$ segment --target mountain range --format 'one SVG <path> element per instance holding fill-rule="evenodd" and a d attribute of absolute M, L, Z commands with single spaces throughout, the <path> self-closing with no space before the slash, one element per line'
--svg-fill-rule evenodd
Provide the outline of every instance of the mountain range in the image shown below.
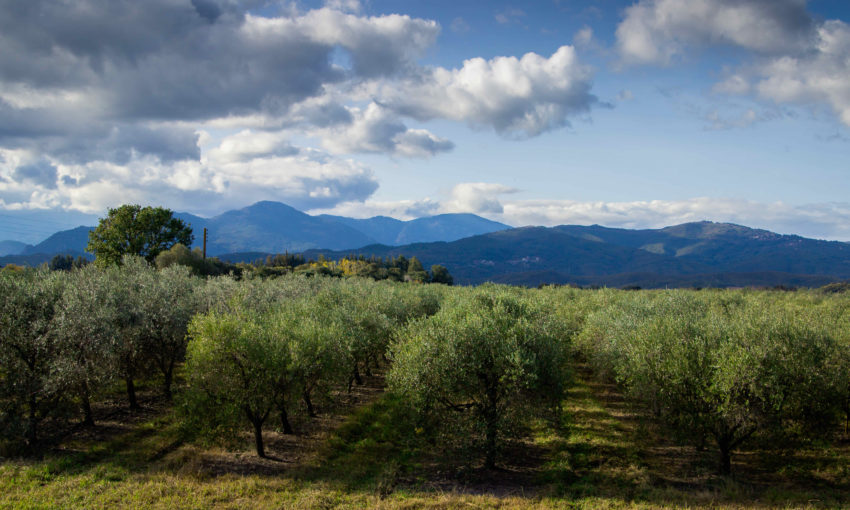
<path fill-rule="evenodd" d="M 447 214 L 406 221 L 381 216 L 359 219 L 328 215 L 311 216 L 279 202 L 261 202 L 208 219 L 184 213 L 175 214 L 193 227 L 196 246 L 200 244 L 203 228 L 209 229 L 208 254 L 235 262 L 255 260 L 269 254 L 303 252 L 307 258 L 338 258 L 351 254 L 382 257 L 415 256 L 427 267 L 436 263 L 447 267 L 459 284 L 478 284 L 486 281 L 533 286 L 547 283 L 638 287 L 815 286 L 850 277 L 850 243 L 809 239 L 726 223 L 696 222 L 656 229 L 639 230 L 577 225 L 514 228 L 470 214 Z M 34 247 L 2 241 L 0 250 L 19 249 L 18 255 L 0 256 L 0 264 L 13 263 L 39 264 L 57 253 L 83 254 L 91 226 L 58 232 Z"/>
<path fill-rule="evenodd" d="M 816 240 L 793 235 L 784 235 L 727 223 L 695 222 L 658 229 L 633 230 L 591 226 L 524 227 L 484 234 L 451 242 L 419 243 L 396 247 L 370 246 L 355 251 L 368 256 L 393 257 L 400 255 L 415 256 L 426 266 L 437 264 L 446 266 L 459 284 L 477 284 L 485 281 L 534 286 L 547 283 L 564 284 L 647 287 L 802 286 L 818 286 L 837 280 L 850 278 L 850 243 Z M 321 254 L 328 258 L 344 256 L 347 251 L 311 250 L 304 254 L 312 259 Z"/>
<path fill-rule="evenodd" d="M 397 245 L 412 242 L 449 241 L 512 227 L 471 214 L 445 214 L 406 221 L 381 216 L 365 219 L 357 219 L 328 215 L 312 216 L 279 202 L 263 201 L 241 209 L 228 211 L 212 218 L 204 218 L 187 213 L 174 214 L 192 227 L 195 238 L 194 246 L 201 246 L 204 227 L 208 229 L 207 253 L 212 256 L 235 252 L 255 251 L 268 253 L 299 252 L 310 249 L 351 249 L 373 244 Z M 5 255 L 8 260 L 0 259 L 0 263 L 15 262 L 7 256 L 24 256 L 64 254 L 84 255 L 88 240 L 88 233 L 95 227 L 81 226 L 76 228 L 55 233 L 37 245 L 28 245 L 15 241 L 0 241 L 0 256 Z"/>

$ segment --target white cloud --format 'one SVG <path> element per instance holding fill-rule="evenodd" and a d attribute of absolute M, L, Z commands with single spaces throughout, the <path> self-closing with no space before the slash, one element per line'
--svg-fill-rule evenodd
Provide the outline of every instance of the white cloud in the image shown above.
<path fill-rule="evenodd" d="M 294 153 L 282 153 L 274 143 L 251 145 L 252 137 L 239 133 L 224 140 L 198 161 L 181 161 L 165 164 L 152 157 L 138 158 L 122 165 L 101 161 L 69 165 L 56 163 L 52 168 L 55 173 L 50 182 L 33 182 L 33 177 L 43 178 L 45 173 L 34 168 L 26 178 L 9 179 L 24 161 L 39 161 L 30 154 L 4 152 L 4 162 L 0 164 L 0 192 L 6 208 L 61 208 L 99 214 L 106 209 L 129 201 L 162 205 L 176 209 L 210 214 L 262 200 L 280 200 L 301 209 L 333 206 L 341 202 L 366 200 L 377 189 L 378 184 L 371 170 L 351 160 L 336 158 L 317 150 L 301 149 Z"/>
<path fill-rule="evenodd" d="M 803 103 L 826 103 L 834 110 L 844 124 L 850 126 L 850 46 L 850 25 L 838 20 L 831 20 L 818 27 L 816 43 L 807 53 L 797 56 L 783 56 L 757 66 L 755 70 L 757 82 L 754 87 L 760 96 L 782 103 L 788 102 Z"/>
<path fill-rule="evenodd" d="M 805 8 L 805 0 L 641 0 L 626 9 L 624 19 L 616 30 L 617 44 L 622 59 L 627 63 L 637 63 L 670 64 L 675 56 L 680 56 L 689 46 L 703 46 L 720 44 L 731 45 L 766 54 L 774 54 L 798 49 L 808 38 L 811 28 L 811 19 Z"/>
<path fill-rule="evenodd" d="M 288 143 L 287 134 L 283 132 L 257 131 L 247 129 L 241 131 L 236 134 L 223 138 L 220 144 L 209 151 L 207 158 L 213 161 L 225 164 L 229 163 L 246 162 L 256 158 L 263 158 L 275 156 L 289 156 L 297 154 L 300 150 Z"/>
<path fill-rule="evenodd" d="M 850 48 L 850 25 L 840 20 L 815 21 L 807 11 L 805 0 L 642 0 L 626 9 L 625 19 L 617 27 L 617 43 L 622 60 L 627 63 L 668 64 L 691 48 L 724 45 L 741 48 L 752 53 L 754 60 L 731 73 L 713 87 L 713 92 L 725 94 L 750 94 L 779 103 L 792 103 L 814 105 L 827 104 L 845 125 L 850 125 Z"/>
<path fill-rule="evenodd" d="M 478 214 L 500 214 L 504 211 L 499 199 L 500 195 L 516 193 L 520 190 L 514 188 L 495 183 L 472 182 L 456 184 L 451 191 L 450 198 L 443 206 L 444 212 L 466 212 Z"/>
<path fill-rule="evenodd" d="M 588 26 L 584 26 L 574 35 L 573 40 L 575 46 L 580 47 L 585 47 L 590 46 L 593 41 L 594 34 L 592 28 Z"/>
<path fill-rule="evenodd" d="M 348 109 L 352 121 L 347 124 L 341 123 L 326 129 L 313 131 L 322 138 L 322 143 L 325 148 L 334 153 L 381 153 L 411 157 L 427 157 L 453 149 L 454 145 L 451 141 L 436 136 L 426 130 L 418 129 L 410 129 L 391 112 L 375 103 L 370 103 L 365 109 L 353 108 Z"/>
<path fill-rule="evenodd" d="M 678 200 L 660 200 L 617 202 L 546 199 L 507 199 L 503 196 L 518 193 L 517 189 L 495 183 L 459 183 L 441 200 L 432 199 L 377 202 L 373 201 L 341 203 L 334 208 L 315 211 L 359 217 L 383 215 L 406 219 L 445 213 L 470 212 L 513 226 L 602 225 L 607 227 L 636 229 L 657 228 L 704 220 L 739 224 L 753 228 L 761 228 L 784 234 L 794 234 L 812 238 L 850 241 L 850 202 L 795 205 L 779 201 L 768 203 L 739 199 L 706 197 Z"/>
<path fill-rule="evenodd" d="M 568 124 L 569 117 L 586 112 L 596 100 L 589 92 L 591 71 L 580 63 L 572 48 L 566 45 L 548 58 L 530 52 L 520 58 L 469 59 L 460 70 L 421 66 L 418 61 L 434 44 L 441 28 L 437 22 L 403 15 L 364 16 L 358 0 L 327 0 L 320 9 L 300 10 L 296 3 L 275 3 L 277 9 L 253 10 L 262 3 L 224 0 L 149 0 L 143 5 L 132 0 L 83 0 L 57 5 L 45 0 L 6 4 L 0 20 L 0 151 L 20 151 L 24 158 L 5 158 L 0 166 L 0 199 L 6 207 L 58 206 L 90 211 L 127 200 L 159 202 L 189 210 L 213 210 L 266 198 L 288 201 L 299 207 L 332 207 L 340 202 L 366 200 L 378 186 L 371 172 L 357 163 L 331 154 L 376 153 L 399 157 L 429 157 L 452 149 L 454 143 L 410 121 L 442 118 L 494 129 L 506 136 L 533 136 Z M 525 15 L 516 9 L 503 12 L 513 20 Z M 468 28 L 458 21 L 455 30 Z"/>
<path fill-rule="evenodd" d="M 466 60 L 460 69 L 433 68 L 425 71 L 417 78 L 383 90 L 383 103 L 401 113 L 422 120 L 443 118 L 466 122 L 474 126 L 490 126 L 500 134 L 518 136 L 534 136 L 546 131 L 568 125 L 568 117 L 588 111 L 597 99 L 590 94 L 591 69 L 580 63 L 572 46 L 562 46 L 549 59 L 534 53 L 528 53 L 521 57 L 498 57 L 488 60 L 477 58 Z"/>

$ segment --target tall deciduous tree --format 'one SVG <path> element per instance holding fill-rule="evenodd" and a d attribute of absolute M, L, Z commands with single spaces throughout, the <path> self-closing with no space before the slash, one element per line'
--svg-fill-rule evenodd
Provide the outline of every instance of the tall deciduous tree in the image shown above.
<path fill-rule="evenodd" d="M 137 255 L 145 258 L 149 263 L 153 263 L 158 254 L 178 243 L 190 246 L 193 240 L 192 229 L 181 220 L 173 217 L 172 210 L 159 207 L 142 207 L 138 205 L 125 205 L 109 210 L 107 217 L 101 219 L 97 228 L 90 233 L 87 251 L 95 254 L 97 262 L 103 265 L 120 264 L 123 255 Z"/>

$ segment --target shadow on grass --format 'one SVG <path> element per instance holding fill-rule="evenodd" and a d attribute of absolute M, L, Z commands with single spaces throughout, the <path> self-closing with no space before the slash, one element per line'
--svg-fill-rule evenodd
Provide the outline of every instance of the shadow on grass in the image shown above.
<path fill-rule="evenodd" d="M 629 404 L 615 386 L 596 381 L 585 367 L 580 367 L 565 406 L 565 419 L 570 432 L 553 442 L 554 457 L 548 472 L 556 494 L 568 498 L 601 498 L 625 505 L 636 502 L 651 505 L 711 506 L 716 504 L 743 505 L 750 507 L 772 507 L 777 505 L 842 506 L 850 500 L 850 448 L 839 443 L 825 444 L 819 448 L 808 447 L 783 454 L 774 450 L 736 452 L 733 479 L 716 475 L 716 452 L 710 443 L 704 451 L 679 444 L 640 407 Z"/>
<path fill-rule="evenodd" d="M 714 476 L 714 451 L 701 452 L 674 443 L 638 408 L 630 406 L 614 386 L 594 381 L 587 372 L 580 372 L 565 401 L 560 425 L 540 419 L 530 424 L 531 436 L 507 445 L 499 470 L 484 470 L 476 460 L 458 458 L 441 450 L 423 434 L 401 400 L 381 392 L 378 379 L 351 405 L 311 423 L 318 430 L 298 437 L 288 437 L 269 431 L 269 451 L 277 460 L 257 458 L 252 452 L 217 452 L 194 447 L 183 447 L 176 416 L 166 408 L 153 416 L 117 429 L 105 440 L 92 443 L 90 435 L 74 441 L 69 448 L 31 466 L 25 474 L 30 484 L 46 484 L 64 475 L 87 474 L 106 481 L 120 481 L 136 474 L 156 471 L 183 476 L 198 476 L 214 483 L 220 475 L 252 475 L 295 482 L 294 487 L 313 487 L 352 495 L 433 494 L 455 493 L 498 497 L 513 496 L 530 502 L 543 501 L 558 507 L 567 502 L 601 502 L 606 506 L 709 506 L 720 504 L 770 507 L 778 505 L 844 506 L 850 499 L 850 445 L 822 445 L 785 453 L 746 451 L 737 453 L 735 468 L 739 474 L 735 480 Z"/>

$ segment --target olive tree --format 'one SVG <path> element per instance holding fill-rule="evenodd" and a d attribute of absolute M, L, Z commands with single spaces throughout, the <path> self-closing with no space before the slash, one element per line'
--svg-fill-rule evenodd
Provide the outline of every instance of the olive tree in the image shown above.
<path fill-rule="evenodd" d="M 718 469 L 721 474 L 730 474 L 732 452 L 755 434 L 779 432 L 790 423 L 810 424 L 823 420 L 832 413 L 836 402 L 833 379 L 836 343 L 824 328 L 799 313 L 791 313 L 780 305 L 761 302 L 756 297 L 737 294 L 711 294 L 698 296 L 677 290 L 648 298 L 626 299 L 592 316 L 588 321 L 582 342 L 597 367 L 605 365 L 632 398 L 644 402 L 680 437 L 701 444 L 706 437 L 714 439 L 719 453 Z"/>
<path fill-rule="evenodd" d="M 140 316 L 139 333 L 145 355 L 161 373 L 163 377 L 163 392 L 167 399 L 172 399 L 172 385 L 175 366 L 185 356 L 187 327 L 190 320 L 199 307 L 196 292 L 199 282 L 191 273 L 190 269 L 184 266 L 174 265 L 158 271 L 149 268 L 138 273 L 143 282 L 138 286 Z"/>
<path fill-rule="evenodd" d="M 284 401 L 300 398 L 305 405 L 308 416 L 312 418 L 316 416 L 314 401 L 317 392 L 326 399 L 331 389 L 344 381 L 348 374 L 347 354 L 340 338 L 344 335 L 336 321 L 326 321 L 326 311 L 316 305 L 316 299 L 302 299 L 297 302 L 286 305 L 276 315 L 274 333 L 278 340 L 287 343 L 289 347 L 291 360 L 289 386 Z M 284 430 L 291 429 L 282 419 Z"/>
<path fill-rule="evenodd" d="M 560 404 L 568 380 L 566 353 L 569 339 L 562 336 L 562 327 L 540 304 L 500 287 L 486 286 L 476 291 L 459 293 L 431 317 L 414 320 L 401 332 L 392 348 L 393 363 L 389 377 L 390 388 L 405 397 L 418 412 L 444 423 L 451 421 L 452 414 L 469 425 L 474 434 L 470 439 L 479 441 L 484 451 L 486 468 L 494 468 L 502 439 L 516 432 L 517 426 L 529 412 L 555 408 Z"/>
<path fill-rule="evenodd" d="M 63 376 L 80 400 L 84 425 L 94 425 L 91 403 L 92 396 L 101 386 L 116 376 L 118 362 L 120 334 L 120 317 L 125 311 L 126 301 L 119 291 L 125 287 L 114 284 L 115 275 L 100 270 L 94 266 L 88 266 L 71 274 L 57 313 L 54 333 L 58 339 L 62 354 L 60 362 Z"/>
<path fill-rule="evenodd" d="M 39 426 L 44 420 L 57 412 L 67 397 L 68 384 L 58 365 L 62 355 L 58 339 L 54 333 L 55 312 L 61 301 L 65 278 L 60 272 L 32 271 L 22 271 L 18 273 L 0 273 L 0 434 L 15 443 L 22 436 L 27 450 L 34 451 L 39 445 Z"/>
<path fill-rule="evenodd" d="M 377 359 L 387 348 L 392 332 L 393 325 L 389 318 L 379 309 L 377 301 L 370 290 L 374 283 L 363 280 L 348 280 L 336 284 L 327 286 L 316 295 L 315 306 L 323 311 L 327 321 L 335 324 L 340 332 L 340 341 L 347 354 L 349 369 L 349 390 L 352 383 L 363 384 L 361 370 L 369 371 L 369 362 Z"/>
<path fill-rule="evenodd" d="M 265 320 L 253 312 L 246 311 L 241 313 L 211 313 L 194 317 L 189 326 L 190 339 L 187 350 L 186 370 L 188 386 L 189 410 L 194 413 L 206 414 L 214 419 L 241 416 L 249 421 L 253 427 L 257 456 L 265 457 L 262 429 L 270 413 L 279 407 L 283 389 L 281 380 L 290 362 L 288 346 L 274 337 Z M 190 418 L 202 419 L 203 415 Z M 210 423 L 213 428 L 220 424 Z"/>

